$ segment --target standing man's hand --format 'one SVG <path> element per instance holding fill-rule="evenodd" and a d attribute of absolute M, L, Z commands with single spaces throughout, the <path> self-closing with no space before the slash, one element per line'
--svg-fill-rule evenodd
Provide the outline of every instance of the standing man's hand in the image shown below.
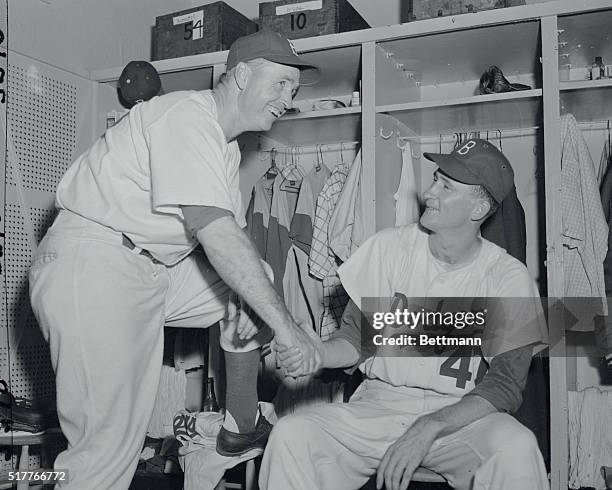
<path fill-rule="evenodd" d="M 420 418 L 394 443 L 388 448 L 382 459 L 377 471 L 376 488 L 381 489 L 385 484 L 385 490 L 406 490 L 414 472 L 425 458 L 437 436 L 437 432 L 428 424 L 428 420 L 426 416 Z"/>
<path fill-rule="evenodd" d="M 304 376 L 315 373 L 323 367 L 323 347 L 321 339 L 312 329 L 309 324 L 303 327 L 299 326 L 275 336 L 274 345 L 277 359 L 286 375 L 294 377 Z"/>

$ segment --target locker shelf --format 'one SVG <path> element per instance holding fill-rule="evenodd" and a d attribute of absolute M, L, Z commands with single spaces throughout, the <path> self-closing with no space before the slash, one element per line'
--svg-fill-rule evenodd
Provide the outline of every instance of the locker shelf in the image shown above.
<path fill-rule="evenodd" d="M 347 108 L 306 112 L 298 114 L 285 116 L 275 123 L 271 130 L 265 133 L 266 138 L 270 138 L 287 146 L 331 143 L 341 141 L 353 141 L 358 139 L 361 131 L 361 107 L 349 107 Z"/>
<path fill-rule="evenodd" d="M 605 80 L 566 82 L 561 83 L 560 99 L 561 109 L 561 113 L 570 112 L 575 116 L 578 121 L 589 122 L 609 120 L 612 113 L 612 79 Z"/>
<path fill-rule="evenodd" d="M 572 81 L 560 82 L 560 91 L 566 91 L 584 89 L 596 89 L 601 88 L 612 87 L 612 78 L 606 78 L 608 79 L 594 80 L 584 80 Z"/>
<path fill-rule="evenodd" d="M 480 76 L 492 65 L 497 65 L 511 82 L 517 82 L 527 84 L 535 88 L 541 87 L 538 59 L 540 55 L 539 30 L 539 22 L 531 21 L 497 26 L 490 26 L 439 34 L 426 35 L 378 43 L 385 56 L 376 60 L 377 77 L 384 83 L 386 78 L 392 78 L 391 83 L 385 83 L 385 90 L 377 93 L 377 105 L 387 104 L 406 97 L 413 87 L 412 79 L 417 81 L 417 95 L 408 95 L 418 100 L 431 100 L 449 96 L 460 97 L 475 95 L 478 91 Z M 405 74 L 403 83 L 391 74 L 390 70 Z"/>
<path fill-rule="evenodd" d="M 534 89 L 525 91 L 473 96 L 445 100 L 416 102 L 378 106 L 375 112 L 389 114 L 396 118 L 418 134 L 424 136 L 433 136 L 441 133 L 487 129 L 505 129 L 527 127 L 539 125 L 541 118 L 541 89 Z"/>

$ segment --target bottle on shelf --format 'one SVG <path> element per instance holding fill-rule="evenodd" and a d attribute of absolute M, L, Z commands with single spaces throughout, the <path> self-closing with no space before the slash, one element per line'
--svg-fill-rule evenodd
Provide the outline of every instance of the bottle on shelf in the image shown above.
<path fill-rule="evenodd" d="M 597 80 L 605 78 L 605 66 L 603 63 L 601 56 L 597 56 L 591 67 L 591 80 Z"/>
<path fill-rule="evenodd" d="M 359 91 L 355 91 L 353 92 L 352 93 L 352 98 L 351 96 L 350 106 L 359 106 L 360 104 L 360 93 Z"/>
<path fill-rule="evenodd" d="M 219 407 L 216 399 L 214 387 L 214 378 L 208 377 L 206 384 L 205 392 L 202 407 L 202 411 L 209 412 L 219 412 Z"/>

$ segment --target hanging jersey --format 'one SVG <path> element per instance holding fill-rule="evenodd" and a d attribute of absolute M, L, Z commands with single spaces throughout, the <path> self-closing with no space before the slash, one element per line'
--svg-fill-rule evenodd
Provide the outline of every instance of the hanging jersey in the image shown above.
<path fill-rule="evenodd" d="M 412 151 L 410 143 L 406 143 L 402 150 L 402 166 L 400 180 L 396 193 L 393 196 L 396 202 L 396 213 L 395 226 L 402 226 L 417 222 L 419 218 L 419 207 L 417 190 L 412 155 Z"/>

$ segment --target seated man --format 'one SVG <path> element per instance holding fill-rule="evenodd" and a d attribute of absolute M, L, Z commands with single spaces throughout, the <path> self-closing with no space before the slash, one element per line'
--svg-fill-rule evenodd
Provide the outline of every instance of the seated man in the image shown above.
<path fill-rule="evenodd" d="M 339 490 L 360 488 L 377 472 L 377 487 L 389 490 L 406 489 L 416 468 L 421 465 L 443 475 L 455 489 L 538 490 L 548 488 L 546 469 L 534 435 L 509 414 L 519 407 L 533 350 L 543 345 L 546 334 L 538 291 L 525 266 L 501 248 L 480 237 L 480 226 L 513 189 L 513 171 L 505 156 L 485 140 L 470 140 L 449 155 L 424 154 L 438 165 L 433 184 L 424 194 L 426 208 L 418 224 L 384 230 L 367 240 L 338 271 L 351 300 L 344 313 L 341 329 L 329 340 L 322 343 L 313 336 L 314 354 L 303 358 L 295 349 L 277 346 L 278 356 L 290 366 L 289 374 L 300 375 L 326 368 L 359 366 L 365 379 L 348 403 L 314 407 L 280 420 L 272 432 L 262 463 L 260 482 L 261 489 Z M 378 351 L 368 358 L 360 328 L 364 297 L 436 298 L 455 297 L 501 300 L 506 306 L 500 328 L 490 336 L 490 344 L 483 343 L 481 356 L 469 357 L 406 355 L 392 357 Z M 476 386 L 477 373 L 484 376 Z"/>

